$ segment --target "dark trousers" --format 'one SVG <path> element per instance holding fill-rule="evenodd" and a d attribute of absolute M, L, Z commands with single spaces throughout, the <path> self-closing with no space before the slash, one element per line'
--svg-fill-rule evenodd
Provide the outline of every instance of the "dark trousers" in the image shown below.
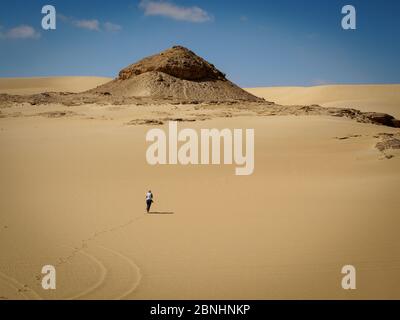
<path fill-rule="evenodd" d="M 146 200 L 147 208 L 147 212 L 151 211 L 150 210 L 151 205 L 153 201 L 151 200 Z"/>

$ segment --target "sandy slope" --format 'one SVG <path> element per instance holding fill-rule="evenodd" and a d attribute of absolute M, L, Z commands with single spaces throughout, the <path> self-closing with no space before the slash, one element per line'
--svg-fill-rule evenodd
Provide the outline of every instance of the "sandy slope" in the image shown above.
<path fill-rule="evenodd" d="M 99 77 L 48 77 L 46 78 L 0 78 L 0 93 L 17 94 L 32 94 L 46 92 L 79 92 L 91 89 L 112 80 L 111 78 Z"/>
<path fill-rule="evenodd" d="M 264 98 L 269 101 L 273 101 L 280 104 L 318 104 L 322 106 L 333 107 L 349 107 L 359 109 L 363 111 L 382 112 L 388 113 L 400 119 L 400 84 L 393 85 L 332 85 L 309 87 L 271 87 L 246 89 L 251 93 Z"/>
<path fill-rule="evenodd" d="M 229 119 L 217 114 L 230 111 L 230 107 L 221 110 L 197 111 L 195 106 L 103 106 L 90 105 L 69 107 L 56 105 L 32 107 L 25 105 L 6 111 L 15 116 L 0 118 L 1 167 L 0 174 L 0 299 L 45 298 L 90 298 L 244 298 L 400 298 L 400 252 L 399 217 L 400 153 L 388 161 L 374 147 L 377 133 L 399 131 L 394 129 L 335 118 L 316 116 L 288 116 L 264 117 L 243 113 Z M 149 117 L 188 115 L 196 112 L 207 113 L 211 120 L 179 123 L 179 128 L 254 128 L 256 135 L 255 173 L 250 177 L 234 176 L 234 166 L 149 166 L 145 160 L 145 134 L 152 126 L 126 125 L 131 120 Z M 45 264 L 57 265 L 57 291 L 43 291 L 40 285 L 40 269 Z M 356 265 L 358 290 L 350 292 L 341 289 L 341 267 L 346 264 Z M 150 187 L 155 195 L 155 214 L 145 215 L 144 210 L 144 194 Z M 59 110 L 74 112 L 60 118 L 48 118 L 42 115 Z M 358 136 L 343 140 L 336 137 Z"/>

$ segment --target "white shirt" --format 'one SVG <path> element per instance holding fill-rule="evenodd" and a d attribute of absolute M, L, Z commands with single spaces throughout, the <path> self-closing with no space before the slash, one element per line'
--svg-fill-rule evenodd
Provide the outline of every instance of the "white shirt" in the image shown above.
<path fill-rule="evenodd" d="M 146 195 L 146 202 L 148 200 L 152 200 L 153 196 L 151 192 L 148 192 Z"/>

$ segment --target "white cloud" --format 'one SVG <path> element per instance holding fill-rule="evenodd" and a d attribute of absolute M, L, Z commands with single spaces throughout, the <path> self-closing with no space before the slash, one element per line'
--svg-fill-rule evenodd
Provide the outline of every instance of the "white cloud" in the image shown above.
<path fill-rule="evenodd" d="M 94 19 L 90 20 L 79 20 L 73 21 L 73 24 L 77 27 L 85 29 L 92 31 L 100 31 L 100 24 L 98 20 Z"/>
<path fill-rule="evenodd" d="M 60 13 L 57 13 L 57 18 L 64 22 L 69 22 L 73 19 Z"/>
<path fill-rule="evenodd" d="M 117 32 L 121 30 L 122 30 L 122 26 L 120 26 L 120 25 L 109 22 L 105 22 L 103 25 L 105 30 L 109 32 Z"/>
<path fill-rule="evenodd" d="M 176 20 L 194 22 L 199 23 L 208 21 L 213 18 L 204 10 L 196 6 L 186 7 L 178 6 L 170 2 L 162 1 L 142 0 L 139 5 L 140 8 L 144 10 L 144 14 L 148 16 L 162 16 L 170 18 Z"/>
<path fill-rule="evenodd" d="M 15 27 L 5 31 L 6 32 L 0 32 L 0 36 L 1 38 L 10 39 L 36 39 L 40 38 L 40 33 L 36 31 L 33 27 L 26 25 L 22 25 Z"/>
<path fill-rule="evenodd" d="M 92 31 L 101 31 L 103 30 L 109 32 L 117 32 L 121 30 L 122 30 L 122 26 L 108 21 L 104 23 L 103 23 L 96 19 L 82 19 L 78 20 L 72 17 L 67 16 L 60 14 L 58 14 L 58 18 L 62 21 L 66 23 L 70 24 L 76 27 L 86 29 Z"/>

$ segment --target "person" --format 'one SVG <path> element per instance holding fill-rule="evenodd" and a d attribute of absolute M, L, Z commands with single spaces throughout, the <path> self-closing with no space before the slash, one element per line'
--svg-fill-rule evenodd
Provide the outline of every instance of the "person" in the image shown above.
<path fill-rule="evenodd" d="M 152 190 L 149 190 L 146 195 L 147 212 L 148 213 L 149 213 L 151 206 L 151 205 L 153 201 L 153 195 L 151 191 Z"/>

